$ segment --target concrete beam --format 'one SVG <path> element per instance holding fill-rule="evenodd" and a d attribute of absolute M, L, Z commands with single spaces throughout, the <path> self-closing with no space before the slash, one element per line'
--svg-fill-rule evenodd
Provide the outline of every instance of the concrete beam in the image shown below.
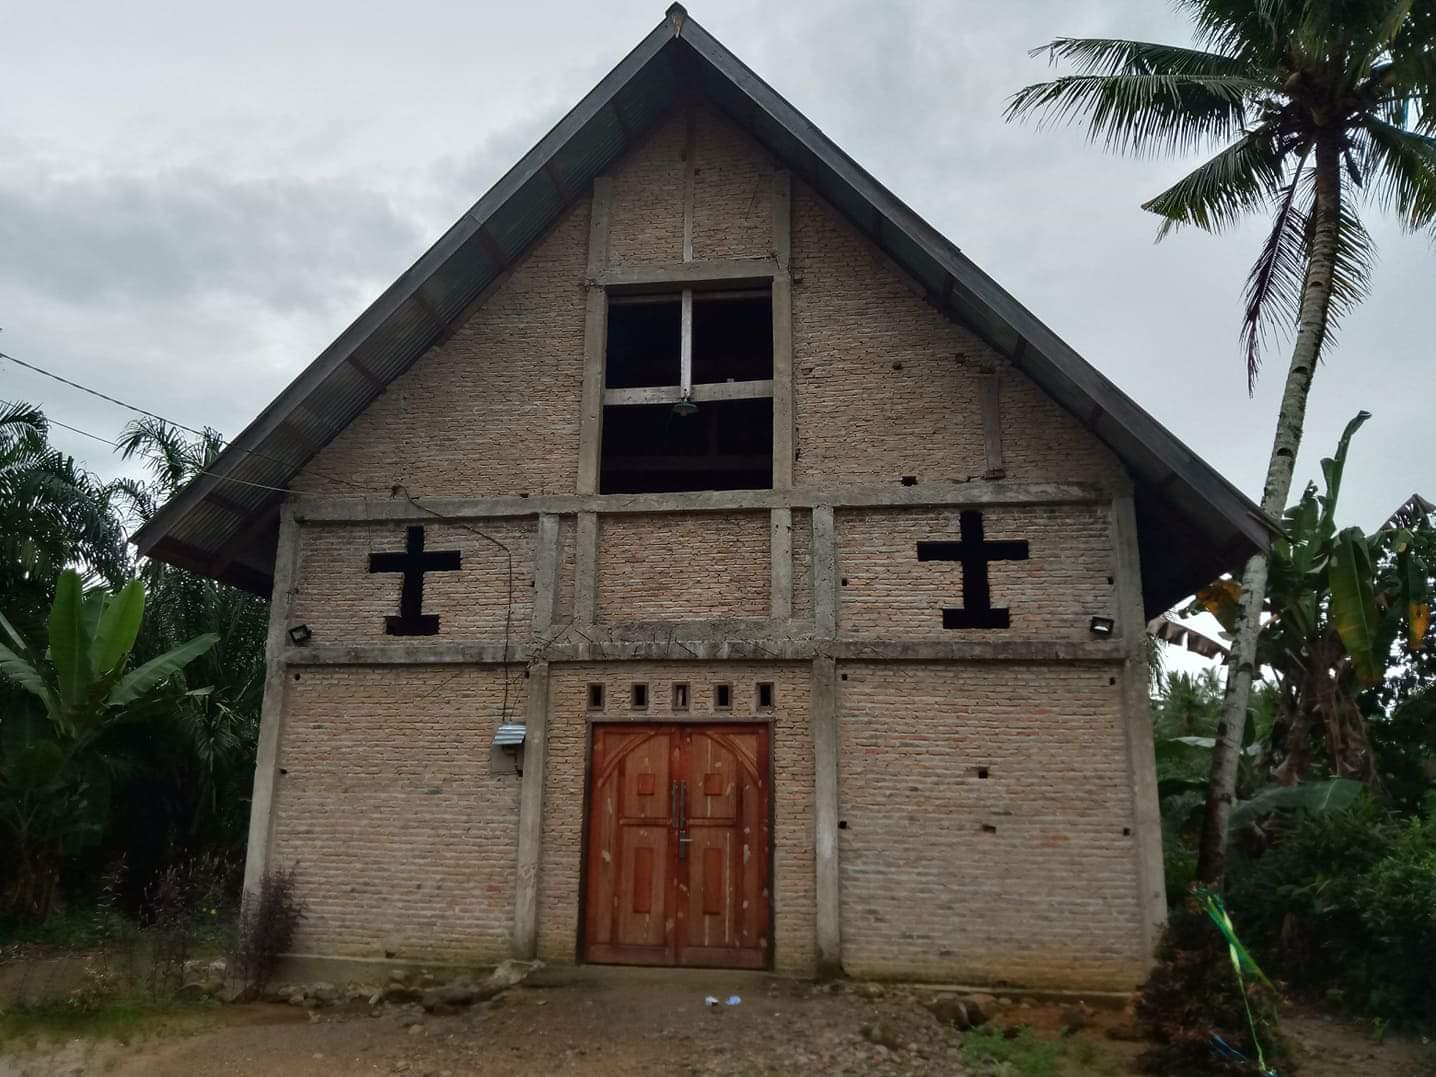
<path fill-rule="evenodd" d="M 1134 856 L 1136 860 L 1143 947 L 1145 953 L 1153 957 L 1167 914 L 1161 823 L 1149 691 L 1149 671 L 1146 660 L 1146 630 L 1136 516 L 1133 499 L 1129 493 L 1113 499 L 1111 517 L 1117 599 L 1118 642 L 1123 651 L 1123 671 L 1120 679 L 1123 723 L 1126 740 L 1132 800 Z"/>
<path fill-rule="evenodd" d="M 552 663 L 608 660 L 737 660 L 810 661 L 821 656 L 857 662 L 921 662 L 1122 663 L 1127 657 L 1122 641 L 1062 641 L 836 640 L 815 638 L 811 622 L 789 622 L 685 623 L 642 622 L 629 624 L 586 625 L 580 630 L 559 630 L 549 640 L 509 645 L 506 652 L 502 642 L 322 643 L 285 647 L 282 653 L 286 666 L 473 664 L 523 663 L 538 657 Z"/>
<path fill-rule="evenodd" d="M 812 559 L 815 631 L 819 638 L 830 639 L 836 635 L 837 597 L 835 533 L 833 506 L 819 504 L 812 509 Z"/>
<path fill-rule="evenodd" d="M 795 487 L 790 490 L 748 490 L 642 494 L 509 496 L 489 498 L 419 498 L 420 510 L 402 498 L 303 498 L 295 512 L 300 523 L 366 523 L 376 521 L 423 521 L 435 514 L 459 520 L 532 516 L 542 513 L 674 513 L 766 511 L 776 508 L 813 508 L 821 504 L 834 508 L 929 507 L 971 508 L 1100 503 L 1110 503 L 1114 490 L 1098 483 L 1003 482 L 974 481 L 903 486 L 895 484 L 825 484 Z"/>
<path fill-rule="evenodd" d="M 603 390 L 607 324 L 607 296 L 604 288 L 590 283 L 586 299 L 583 385 L 582 383 L 577 489 L 580 494 L 597 493 L 601 451 Z M 607 267 L 610 212 L 612 199 L 612 180 L 600 175 L 593 180 L 587 262 L 588 277 L 592 282 L 601 276 Z"/>
<path fill-rule="evenodd" d="M 771 509 L 770 518 L 770 617 L 775 621 L 790 621 L 792 613 L 792 514 L 790 509 Z"/>
<path fill-rule="evenodd" d="M 624 287 L 681 286 L 699 284 L 748 282 L 765 283 L 780 275 L 777 263 L 773 258 L 731 258 L 615 266 L 591 274 L 593 283 L 605 288 Z"/>
<path fill-rule="evenodd" d="M 836 662 L 829 656 L 813 661 L 810 705 L 815 769 L 815 888 L 817 965 L 820 978 L 842 976 L 839 840 L 838 835 L 839 799 L 839 750 Z"/>
<path fill-rule="evenodd" d="M 541 850 L 549 675 L 548 662 L 535 662 L 528 668 L 525 742 L 523 748 L 523 773 L 521 785 L 518 829 L 514 919 L 512 945 L 514 957 L 523 960 L 532 960 L 537 954 L 538 890 Z"/>
<path fill-rule="evenodd" d="M 283 729 L 287 677 L 286 652 L 289 643 L 287 632 L 298 573 L 299 533 L 291 505 L 287 502 L 281 505 L 272 597 L 266 641 L 266 665 L 262 699 L 261 722 L 257 746 L 243 887 L 245 902 L 257 897 L 264 876 L 268 870 L 274 805 L 279 768 L 280 743 Z"/>

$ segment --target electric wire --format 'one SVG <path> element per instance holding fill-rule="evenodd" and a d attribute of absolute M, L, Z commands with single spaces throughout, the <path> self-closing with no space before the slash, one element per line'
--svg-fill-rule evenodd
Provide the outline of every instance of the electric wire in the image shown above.
<path fill-rule="evenodd" d="M 227 441 L 210 428 L 207 432 L 121 400 L 104 392 L 0 350 L 0 358 L 106 402 L 204 438 L 212 437 L 227 449 L 239 452 L 289 468 L 295 468 L 294 464 Z M 440 521 L 468 532 L 502 550 L 506 557 L 507 595 L 503 641 L 502 664 L 507 670 L 511 648 L 514 589 L 513 551 L 510 547 L 494 537 L 459 519 L 439 512 L 419 502 L 403 484 L 393 484 L 386 495 L 391 500 L 401 492 L 412 507 Z M 287 495 L 305 492 L 250 481 L 200 468 L 194 473 L 216 479 Z M 47 417 L 46 422 L 118 449 L 117 441 L 105 438 L 90 431 Z M 386 496 L 371 487 L 315 469 L 315 474 L 376 497 Z M 509 674 L 505 673 L 501 716 L 507 722 L 510 704 Z"/>

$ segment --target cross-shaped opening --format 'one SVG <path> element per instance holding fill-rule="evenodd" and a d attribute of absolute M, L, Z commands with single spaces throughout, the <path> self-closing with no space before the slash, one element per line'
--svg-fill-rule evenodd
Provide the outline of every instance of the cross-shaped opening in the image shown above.
<path fill-rule="evenodd" d="M 376 553 L 370 555 L 369 572 L 374 573 L 403 573 L 399 615 L 385 617 L 385 630 L 389 635 L 437 635 L 440 623 L 438 615 L 422 614 L 424 576 L 427 572 L 460 570 L 461 554 L 459 550 L 441 551 L 425 551 L 425 529 L 421 526 L 407 527 L 406 550 L 402 553 Z"/>
<path fill-rule="evenodd" d="M 989 561 L 1028 560 L 1029 544 L 1025 541 L 986 541 L 982 512 L 970 510 L 959 513 L 960 541 L 928 541 L 916 543 L 918 561 L 960 561 L 962 566 L 963 608 L 943 608 L 943 628 L 948 629 L 1005 629 L 1010 627 L 1009 609 L 992 607 L 988 568 Z"/>

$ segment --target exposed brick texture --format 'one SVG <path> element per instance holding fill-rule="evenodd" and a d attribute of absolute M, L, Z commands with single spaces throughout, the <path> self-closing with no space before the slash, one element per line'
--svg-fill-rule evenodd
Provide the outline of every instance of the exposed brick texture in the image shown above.
<path fill-rule="evenodd" d="M 289 673 L 271 863 L 282 868 L 297 864 L 300 896 L 307 909 L 296 946 L 298 952 L 380 958 L 388 951 L 400 957 L 484 961 L 505 955 L 511 930 L 519 777 L 489 774 L 490 743 L 504 712 L 504 667 L 311 668 Z M 508 721 L 522 713 L 524 693 L 521 670 L 508 666 Z"/>
<path fill-rule="evenodd" d="M 898 481 L 905 475 L 926 482 L 980 478 L 987 468 L 976 376 L 990 368 L 1002 369 L 1001 405 L 1008 479 L 1025 480 L 1108 480 L 1122 468 L 1114 455 L 972 333 L 951 322 L 913 291 L 913 285 L 877 250 L 802 183 L 793 184 L 793 340 L 799 453 L 794 481 Z"/>
<path fill-rule="evenodd" d="M 1145 969 L 1137 922 L 1134 837 L 1122 833 L 1132 822 L 1118 686 L 1108 683 L 1120 671 L 1114 666 L 843 664 L 839 683 L 840 781 L 842 916 L 844 960 L 849 973 L 864 976 L 1126 989 L 1141 980 Z M 977 777 L 978 766 L 989 767 L 987 779 Z"/>
<path fill-rule="evenodd" d="M 807 664 L 722 663 L 572 664 L 554 667 L 550 687 L 545 803 L 562 807 L 545 813 L 542 843 L 539 934 L 540 956 L 548 960 L 573 961 L 578 945 L 582 812 L 570 808 L 583 802 L 590 721 L 730 720 L 756 716 L 755 683 L 766 680 L 775 683 L 776 697 L 772 718 L 774 880 L 774 968 L 787 971 L 809 971 L 814 961 L 813 765 L 812 742 L 808 727 L 809 671 Z M 650 708 L 640 714 L 628 708 L 630 684 L 639 681 L 649 685 Z M 680 715 L 671 710 L 672 684 L 677 681 L 690 685 L 690 711 Z M 604 683 L 607 707 L 600 714 L 587 710 L 587 685 Z M 713 686 L 719 682 L 732 685 L 732 709 L 720 712 L 713 709 Z"/>
<path fill-rule="evenodd" d="M 427 352 L 307 465 L 293 484 L 296 490 L 346 496 L 389 497 L 392 486 L 401 484 L 415 497 L 439 495 L 573 493 L 577 474 L 579 402 L 582 381 L 586 254 L 590 202 L 584 197 L 523 257 L 476 317 L 469 320 L 448 342 Z"/>
<path fill-rule="evenodd" d="M 1010 629 L 972 630 L 978 638 L 1090 639 L 1089 622 L 1092 614 L 1114 615 L 1113 558 L 1109 516 L 1104 505 L 1008 508 L 982 512 L 986 540 L 1027 540 L 1030 555 L 1027 561 L 992 561 L 988 566 L 992 605 L 1009 608 Z M 960 562 L 916 560 L 916 543 L 926 540 L 958 540 L 960 515 L 952 510 L 915 509 L 875 511 L 839 511 L 835 516 L 837 553 L 839 633 L 845 636 L 875 638 L 951 638 L 954 632 L 943 629 L 942 608 L 963 606 L 962 569 Z"/>
<path fill-rule="evenodd" d="M 424 581 L 424 612 L 440 615 L 440 638 L 502 641 L 507 627 L 514 642 L 529 638 L 533 596 L 533 543 L 537 520 L 531 518 L 520 520 L 490 519 L 463 526 L 435 521 L 425 523 L 425 550 L 460 550 L 461 570 L 426 573 Z M 404 551 L 407 526 L 385 522 L 355 525 L 302 526 L 301 531 L 299 589 L 295 599 L 294 620 L 310 625 L 317 642 L 394 641 L 385 632 L 385 616 L 398 614 L 402 574 L 369 572 L 369 554 Z M 489 535 L 512 553 L 512 607 L 509 590 L 509 554 L 474 532 Z"/>
<path fill-rule="evenodd" d="M 707 617 L 766 617 L 769 610 L 769 514 L 752 512 L 728 515 L 711 513 L 687 515 L 665 514 L 612 516 L 600 519 L 598 619 L 604 621 L 689 620 Z"/>
<path fill-rule="evenodd" d="M 905 662 L 840 665 L 838 696 L 842 946 L 847 969 L 856 975 L 1077 987 L 1128 987 L 1143 971 L 1132 801 L 1117 665 Z M 490 742 L 499 719 L 523 720 L 527 691 L 522 669 L 460 665 L 293 666 L 287 675 L 270 863 L 297 863 L 308 912 L 299 949 L 332 955 L 494 961 L 510 953 L 520 778 L 490 768 Z M 301 537 L 293 617 L 313 628 L 316 643 L 405 643 L 384 633 L 384 617 L 398 613 L 401 576 L 368 572 L 369 553 L 403 550 L 404 523 L 306 524 L 304 495 L 440 495 L 463 497 L 576 492 L 590 204 L 586 194 L 518 262 L 472 318 L 421 358 L 321 452 L 295 483 Z M 940 315 L 881 253 L 797 178 L 792 183 L 793 348 L 798 485 L 974 479 L 987 470 L 977 377 L 998 369 L 1007 479 L 1126 483 L 1119 461 L 1094 437 L 969 331 Z M 691 685 L 691 720 L 753 716 L 755 682 L 774 681 L 774 965 L 806 974 L 816 967 L 814 772 L 809 663 L 685 660 L 680 639 L 663 662 L 552 663 L 538 888 L 538 953 L 552 962 L 577 958 L 589 721 L 670 719 L 673 682 Z M 916 560 L 917 541 L 958 537 L 959 508 L 836 511 L 838 635 L 843 640 L 1087 640 L 1090 616 L 1117 613 L 1108 505 L 986 509 L 987 539 L 1026 539 L 1031 559 L 990 565 L 993 603 L 1011 610 L 1008 631 L 945 631 L 941 608 L 963 604 L 960 565 Z M 752 257 L 771 253 L 774 161 L 727 119 L 704 105 L 691 118 L 678 109 L 611 167 L 610 263 L 677 261 L 683 255 L 685 146 L 691 151 L 695 258 Z M 600 515 L 596 619 L 603 623 L 766 619 L 770 608 L 769 513 Z M 459 524 L 421 517 L 429 550 L 460 549 L 464 568 L 426 576 L 424 610 L 441 616 L 440 642 L 529 640 L 533 614 L 536 516 Z M 792 511 L 793 626 L 765 625 L 773 636 L 814 628 L 812 512 Z M 575 618 L 577 518 L 565 514 L 558 526 L 557 626 Z M 649 684 L 650 706 L 639 715 L 625 705 L 633 681 Z M 733 685 L 733 711 L 712 714 L 712 685 Z M 588 683 L 607 686 L 607 713 L 587 713 Z"/>

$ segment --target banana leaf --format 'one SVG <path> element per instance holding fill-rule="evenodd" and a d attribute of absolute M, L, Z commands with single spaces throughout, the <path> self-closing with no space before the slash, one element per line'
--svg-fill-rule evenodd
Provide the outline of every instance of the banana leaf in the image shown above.
<path fill-rule="evenodd" d="M 1321 814 L 1342 810 L 1353 804 L 1363 789 L 1362 783 L 1351 779 L 1339 778 L 1324 781 L 1288 786 L 1270 786 L 1260 791 L 1250 799 L 1238 801 L 1233 807 L 1229 820 L 1229 829 L 1241 829 L 1269 815 L 1279 812 L 1302 812 L 1312 814 Z"/>
<path fill-rule="evenodd" d="M 221 639 L 217 633 L 207 633 L 160 655 L 127 674 L 116 684 L 107 701 L 109 706 L 121 706 L 135 701 L 214 646 Z"/>
<path fill-rule="evenodd" d="M 1376 602 L 1374 582 L 1375 573 L 1367 538 L 1360 528 L 1350 527 L 1336 536 L 1329 573 L 1332 621 L 1352 662 L 1352 666 L 1360 680 L 1367 685 L 1377 684 L 1384 675 L 1387 656 L 1379 641 L 1381 614 Z"/>

